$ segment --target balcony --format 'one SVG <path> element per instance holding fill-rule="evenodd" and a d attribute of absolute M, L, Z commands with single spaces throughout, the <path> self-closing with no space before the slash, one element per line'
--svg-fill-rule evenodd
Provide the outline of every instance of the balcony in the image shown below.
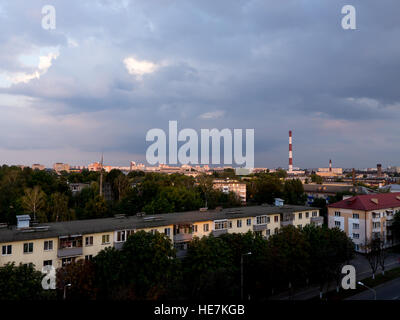
<path fill-rule="evenodd" d="M 289 221 L 281 221 L 281 227 L 285 227 L 289 225 L 293 225 L 293 221 L 291 220 L 287 220 Z"/>
<path fill-rule="evenodd" d="M 389 216 L 389 213 L 386 217 L 387 222 L 389 220 L 393 220 L 393 216 L 394 217 L 391 213 Z"/>
<path fill-rule="evenodd" d="M 228 232 L 228 230 L 226 229 L 222 229 L 218 230 L 213 230 L 212 233 L 214 237 L 217 237 L 223 234 L 227 234 Z"/>
<path fill-rule="evenodd" d="M 82 247 L 73 247 L 71 248 L 66 248 L 58 249 L 58 255 L 57 253 L 58 258 L 72 257 L 81 255 L 83 254 L 83 250 Z"/>
<path fill-rule="evenodd" d="M 311 217 L 310 222 L 312 223 L 310 224 L 318 225 L 322 225 L 324 221 L 324 218 L 321 216 L 317 216 L 319 217 Z"/>
<path fill-rule="evenodd" d="M 122 249 L 123 246 L 125 242 L 114 242 L 114 248 L 118 250 Z"/>
<path fill-rule="evenodd" d="M 261 224 L 259 225 L 253 225 L 253 231 L 262 231 L 268 229 L 268 228 L 267 224 Z"/>
<path fill-rule="evenodd" d="M 174 242 L 182 242 L 191 241 L 193 237 L 193 234 L 191 233 L 179 233 L 174 235 Z"/>

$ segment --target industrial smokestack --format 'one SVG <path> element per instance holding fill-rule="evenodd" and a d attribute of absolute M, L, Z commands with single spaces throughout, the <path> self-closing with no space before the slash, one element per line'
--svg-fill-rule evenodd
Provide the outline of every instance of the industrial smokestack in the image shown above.
<path fill-rule="evenodd" d="M 289 172 L 292 172 L 293 170 L 293 163 L 292 146 L 292 131 L 289 131 Z"/>
<path fill-rule="evenodd" d="M 329 163 L 329 172 L 332 172 L 332 161 L 330 158 Z"/>

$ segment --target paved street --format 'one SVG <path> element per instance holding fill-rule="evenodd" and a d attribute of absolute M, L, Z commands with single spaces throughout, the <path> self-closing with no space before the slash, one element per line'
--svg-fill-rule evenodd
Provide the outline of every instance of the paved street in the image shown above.
<path fill-rule="evenodd" d="M 374 288 L 372 288 L 376 290 L 376 296 L 377 300 L 400 300 L 400 278 L 399 278 L 397 279 L 396 279 L 380 285 Z M 373 291 L 369 290 L 367 290 L 351 297 L 346 299 L 347 300 L 374 300 L 374 295 Z"/>
<path fill-rule="evenodd" d="M 370 277 L 372 275 L 370 267 L 366 258 L 360 254 L 356 254 L 356 257 L 349 263 L 355 266 L 357 274 L 357 281 Z M 299 290 L 293 294 L 292 299 L 295 300 L 306 300 L 314 297 L 319 295 L 319 289 L 317 285 L 313 287 L 308 288 L 301 290 Z M 400 266 L 398 259 L 400 258 L 400 254 L 390 253 L 386 259 L 385 264 L 385 270 L 389 270 Z M 275 296 L 270 300 L 289 300 L 290 298 L 289 293 L 287 292 Z M 335 288 L 334 283 L 328 290 L 334 290 Z M 378 268 L 377 273 L 381 272 L 381 268 Z M 400 296 L 400 290 L 398 295 Z"/>

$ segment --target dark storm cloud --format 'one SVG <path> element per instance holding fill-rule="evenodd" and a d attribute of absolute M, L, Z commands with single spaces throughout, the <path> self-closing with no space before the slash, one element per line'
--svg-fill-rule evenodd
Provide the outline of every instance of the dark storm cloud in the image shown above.
<path fill-rule="evenodd" d="M 79 159 L 79 152 L 102 150 L 127 152 L 133 155 L 146 153 L 145 133 L 152 128 L 168 128 L 168 120 L 178 120 L 179 128 L 254 128 L 256 132 L 256 166 L 287 166 L 287 130 L 294 130 L 295 152 L 295 165 L 312 167 L 324 165 L 329 157 L 337 159 L 336 164 L 342 166 L 373 166 L 377 161 L 370 148 L 373 143 L 380 151 L 382 163 L 394 164 L 400 152 L 393 152 L 393 143 L 400 132 L 397 125 L 400 114 L 400 94 L 398 77 L 400 69 L 400 33 L 399 24 L 400 4 L 394 0 L 351 0 L 357 11 L 357 30 L 346 31 L 341 28 L 341 9 L 348 1 L 289 0 L 283 1 L 247 0 L 233 1 L 229 0 L 71 1 L 51 1 L 57 11 L 57 30 L 49 31 L 41 29 L 41 9 L 48 1 L 15 1 L 0 5 L 0 27 L 5 31 L 0 34 L 0 74 L 13 75 L 17 72 L 33 73 L 36 67 L 24 65 L 19 56 L 37 55 L 39 48 L 58 48 L 59 54 L 41 78 L 0 88 L 0 95 L 8 95 L 1 105 L 8 130 L 2 129 L 0 133 L 9 139 L 1 139 L 1 148 L 44 148 L 75 147 Z M 129 74 L 123 60 L 130 57 L 156 65 L 155 71 L 139 76 Z"/>

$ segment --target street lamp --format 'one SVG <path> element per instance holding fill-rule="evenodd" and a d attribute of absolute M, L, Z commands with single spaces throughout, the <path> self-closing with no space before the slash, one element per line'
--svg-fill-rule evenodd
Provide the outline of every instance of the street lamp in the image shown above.
<path fill-rule="evenodd" d="M 357 282 L 357 283 L 362 286 L 363 286 L 368 289 L 372 291 L 373 291 L 374 295 L 374 300 L 378 300 L 376 298 L 376 290 L 373 289 L 367 286 L 363 283 L 360 281 Z"/>
<path fill-rule="evenodd" d="M 70 282 L 69 284 L 64 285 L 64 291 L 63 300 L 66 300 L 66 289 L 67 287 L 71 287 L 71 286 Z"/>
<path fill-rule="evenodd" d="M 243 300 L 243 285 L 244 281 L 243 272 L 243 264 L 244 256 L 250 255 L 253 253 L 249 252 L 247 253 L 245 253 L 241 255 L 241 300 Z"/>

